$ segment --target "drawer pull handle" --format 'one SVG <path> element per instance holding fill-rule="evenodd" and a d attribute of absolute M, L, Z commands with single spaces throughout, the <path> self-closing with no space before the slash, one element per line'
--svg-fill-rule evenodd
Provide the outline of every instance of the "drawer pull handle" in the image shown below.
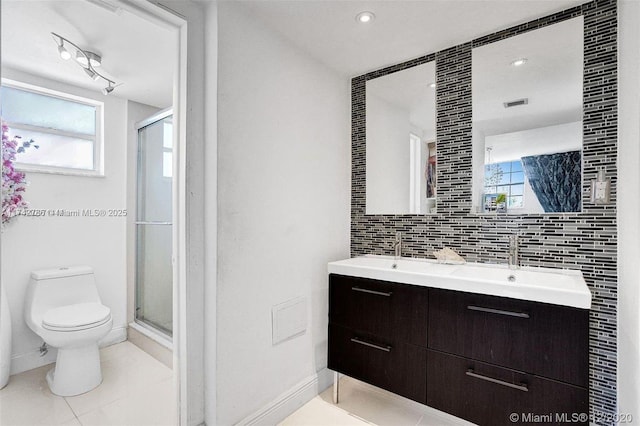
<path fill-rule="evenodd" d="M 466 375 L 479 379 L 490 382 L 516 389 L 521 391 L 528 392 L 528 388 L 527 384 L 518 385 L 507 382 L 497 379 L 489 377 L 475 373 L 473 369 L 467 369 Z"/>
<path fill-rule="evenodd" d="M 366 346 L 380 350 L 387 352 L 391 352 L 391 346 L 386 345 L 384 346 L 379 345 L 371 343 L 361 340 L 357 338 L 351 338 L 351 342 L 357 343 Z"/>
<path fill-rule="evenodd" d="M 466 309 L 477 311 L 490 313 L 503 315 L 516 317 L 521 318 L 530 318 L 529 314 L 522 312 L 515 312 L 495 309 L 483 307 L 468 305 Z"/>
<path fill-rule="evenodd" d="M 352 287 L 352 290 L 355 291 L 360 292 L 377 295 L 388 297 L 392 296 L 392 292 L 383 292 L 356 287 Z"/>

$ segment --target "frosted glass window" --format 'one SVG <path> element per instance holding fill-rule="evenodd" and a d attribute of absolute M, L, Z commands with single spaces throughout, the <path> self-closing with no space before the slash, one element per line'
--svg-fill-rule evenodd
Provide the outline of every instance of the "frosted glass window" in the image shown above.
<path fill-rule="evenodd" d="M 16 88 L 2 86 L 1 97 L 2 116 L 5 121 L 29 125 L 94 136 L 96 132 L 96 107 L 51 96 L 36 93 Z"/>
<path fill-rule="evenodd" d="M 10 135 L 19 135 L 25 140 L 33 139 L 39 149 L 31 148 L 16 156 L 18 168 L 26 171 L 75 173 L 88 174 L 102 174 L 100 157 L 102 140 L 101 139 L 102 103 L 20 83 L 3 80 L 0 90 L 0 114 L 9 128 Z"/>
<path fill-rule="evenodd" d="M 172 177 L 172 152 L 163 152 L 163 177 L 170 178 Z"/>
<path fill-rule="evenodd" d="M 172 148 L 173 134 L 173 127 L 171 122 L 165 121 L 163 124 L 163 148 L 167 148 L 170 149 Z"/>
<path fill-rule="evenodd" d="M 94 141 L 69 137 L 24 130 L 16 130 L 10 129 L 9 135 L 18 134 L 25 140 L 34 139 L 39 147 L 39 149 L 28 149 L 21 153 L 16 154 L 16 159 L 17 163 L 34 164 L 63 168 L 90 170 L 94 170 Z"/>

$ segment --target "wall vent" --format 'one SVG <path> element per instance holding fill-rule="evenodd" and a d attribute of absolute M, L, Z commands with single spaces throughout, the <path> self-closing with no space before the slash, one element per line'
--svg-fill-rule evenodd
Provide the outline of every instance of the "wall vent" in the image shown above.
<path fill-rule="evenodd" d="M 523 98 L 517 100 L 506 102 L 503 103 L 504 107 L 507 108 L 528 104 L 528 98 Z"/>

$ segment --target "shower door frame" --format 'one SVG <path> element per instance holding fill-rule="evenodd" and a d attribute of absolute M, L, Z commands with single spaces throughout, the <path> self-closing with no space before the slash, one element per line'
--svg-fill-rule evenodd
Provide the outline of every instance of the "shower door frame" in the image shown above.
<path fill-rule="evenodd" d="M 140 252 L 139 247 L 139 226 L 168 226 L 173 227 L 174 222 L 172 216 L 171 221 L 164 222 L 140 220 L 139 213 L 139 203 L 140 187 L 139 182 L 141 170 L 141 150 L 140 131 L 145 128 L 173 116 L 173 107 L 169 107 L 156 113 L 140 122 L 136 123 L 137 143 L 136 151 L 137 155 L 136 164 L 136 204 L 134 222 L 133 238 L 135 242 L 134 283 L 134 319 L 135 324 L 143 329 L 148 331 L 142 334 L 150 333 L 152 339 L 169 349 L 173 350 L 173 336 L 169 335 L 158 326 L 149 321 L 138 319 L 139 283 L 138 269 Z M 173 154 L 176 138 L 174 132 L 172 140 L 172 154 Z M 174 256 L 172 245 L 172 272 L 175 268 Z M 172 290 L 176 287 L 172 275 Z M 172 191 L 175 178 L 172 172 Z M 172 194 L 172 204 L 176 204 Z M 174 296 L 172 291 L 172 301 Z"/>

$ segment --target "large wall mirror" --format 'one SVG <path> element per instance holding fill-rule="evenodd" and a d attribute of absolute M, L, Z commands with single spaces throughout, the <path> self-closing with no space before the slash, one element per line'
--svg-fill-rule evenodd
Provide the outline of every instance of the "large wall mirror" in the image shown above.
<path fill-rule="evenodd" d="M 472 49 L 473 148 L 473 211 L 477 213 L 492 213 L 499 212 L 515 214 L 538 213 L 577 212 L 582 208 L 583 22 L 582 16 Z"/>
<path fill-rule="evenodd" d="M 431 214 L 436 212 L 436 160 L 435 65 L 433 61 L 366 81 L 366 214 Z"/>

